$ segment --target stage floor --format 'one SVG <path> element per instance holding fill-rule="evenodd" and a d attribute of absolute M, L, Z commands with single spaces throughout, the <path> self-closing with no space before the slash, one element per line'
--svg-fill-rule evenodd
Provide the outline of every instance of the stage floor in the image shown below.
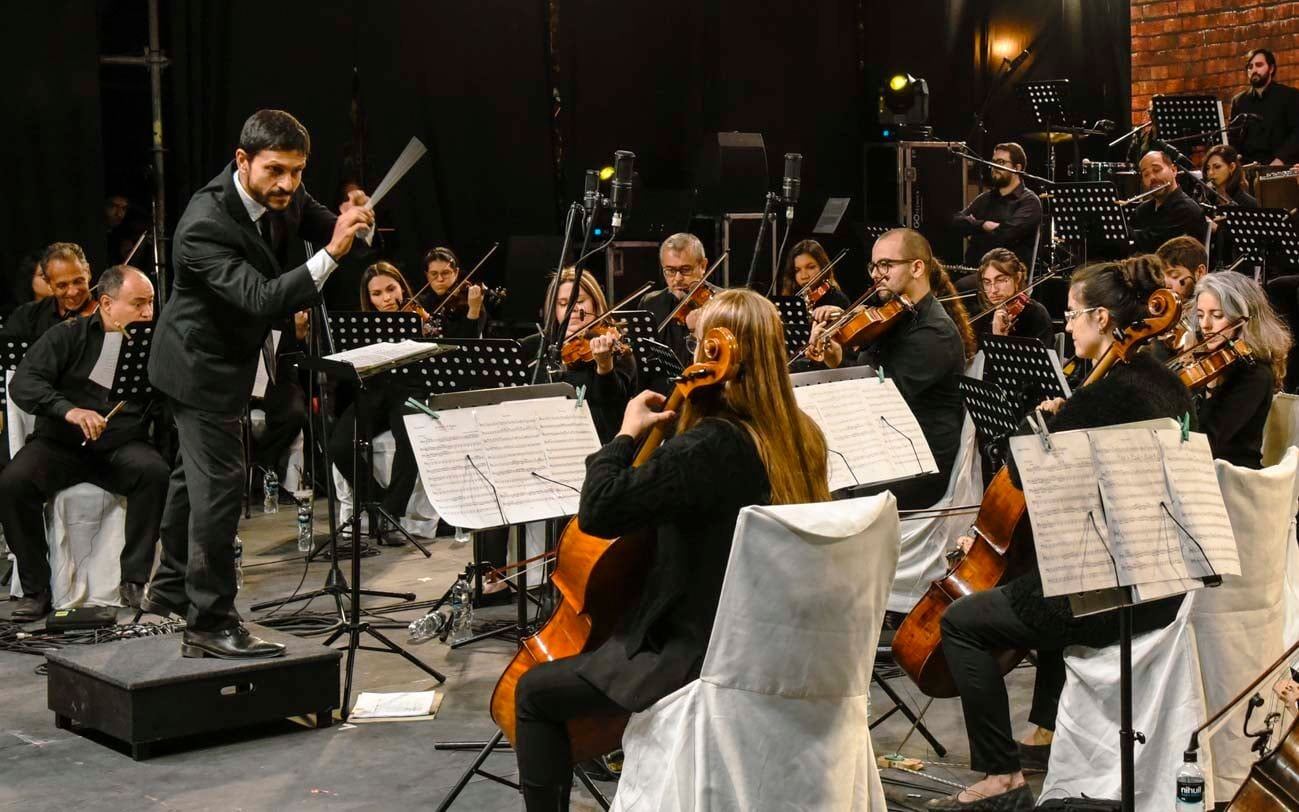
<path fill-rule="evenodd" d="M 53 714 L 46 709 L 45 678 L 33 672 L 45 658 L 0 651 L 0 809 L 75 809 L 79 812 L 128 809 L 193 810 L 289 810 L 326 803 L 330 809 L 376 809 L 433 808 L 472 760 L 472 753 L 434 751 L 435 741 L 485 739 L 495 731 L 486 710 L 490 694 L 514 647 L 506 641 L 488 640 L 454 651 L 435 641 L 409 649 L 448 677 L 444 700 L 435 721 L 341 725 L 317 731 L 288 722 L 224 736 L 159 746 L 153 759 L 136 763 L 124 752 L 82 735 L 55 729 Z M 253 516 L 240 525 L 245 547 L 245 586 L 237 605 L 249 619 L 248 604 L 292 593 L 304 573 L 295 545 L 295 513 L 283 508 L 278 514 Z M 362 560 L 366 587 L 416 593 L 419 601 L 437 599 L 469 560 L 469 548 L 442 537 L 427 543 L 433 558 L 425 560 L 413 547 L 381 548 L 382 554 Z M 396 655 L 361 651 L 357 662 L 355 691 L 411 691 L 435 688 L 436 682 Z M 958 764 L 969 761 L 958 701 L 935 700 L 925 720 L 950 752 L 939 760 L 918 733 L 910 736 L 902 752 L 927 761 Z M 522 809 L 517 793 L 490 780 L 475 777 L 453 808 L 478 811 Z M 950 790 L 938 782 L 889 770 L 884 775 L 933 787 L 932 793 L 885 783 L 891 809 L 922 809 L 927 798 Z M 1020 667 L 1009 679 L 1017 733 L 1025 728 L 1032 683 L 1032 670 Z M 908 732 L 909 722 L 897 713 L 874 731 L 876 753 L 893 752 Z M 929 766 L 928 775 L 965 784 L 977 777 L 961 767 Z M 485 768 L 512 779 L 517 775 L 512 754 L 490 756 Z M 925 701 L 906 677 L 897 677 L 890 684 L 917 707 Z M 327 564 L 311 564 L 302 589 L 315 589 L 323 583 Z M 573 798 L 573 810 L 599 809 L 579 787 Z M 477 618 L 508 617 L 512 609 L 500 608 L 477 612 Z M 883 710 L 890 703 L 877 686 L 872 701 Z M 328 599 L 316 599 L 309 611 L 332 609 Z M 386 633 L 404 646 L 404 629 Z M 13 604 L 0 601 L 0 617 L 7 617 Z M 415 611 L 393 616 L 404 621 L 420 616 Z M 611 796 L 616 784 L 600 785 Z M 120 621 L 128 621 L 132 614 L 122 609 Z M 1041 776 L 1029 776 L 1036 790 Z M 378 598 L 366 606 L 389 603 Z"/>

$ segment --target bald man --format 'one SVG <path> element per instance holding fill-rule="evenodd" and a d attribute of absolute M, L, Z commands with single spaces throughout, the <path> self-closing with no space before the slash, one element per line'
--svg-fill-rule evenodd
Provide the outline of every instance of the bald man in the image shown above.
<path fill-rule="evenodd" d="M 1203 209 L 1178 186 L 1176 168 L 1170 158 L 1162 151 L 1150 151 L 1140 161 L 1143 191 L 1157 190 L 1151 197 L 1140 204 L 1130 216 L 1131 235 L 1139 252 L 1152 253 L 1169 240 L 1179 236 L 1190 236 L 1202 241 L 1206 240 L 1208 225 Z"/>

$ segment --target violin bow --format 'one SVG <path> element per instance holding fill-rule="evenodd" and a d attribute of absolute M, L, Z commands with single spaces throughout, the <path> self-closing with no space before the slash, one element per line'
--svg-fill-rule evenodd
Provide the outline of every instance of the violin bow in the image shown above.
<path fill-rule="evenodd" d="M 661 332 L 673 319 L 692 299 L 694 295 L 707 281 L 712 274 L 729 255 L 729 249 L 718 258 L 699 281 L 656 328 L 655 332 Z"/>
<path fill-rule="evenodd" d="M 462 277 L 456 285 L 452 287 L 442 301 L 430 314 L 431 317 L 437 315 L 460 289 L 479 271 L 484 264 L 495 252 L 499 246 L 499 241 L 494 244 L 471 270 Z"/>
<path fill-rule="evenodd" d="M 800 297 L 805 295 L 808 291 L 812 289 L 829 276 L 835 266 L 850 250 L 846 248 L 841 250 L 837 256 L 821 271 L 810 281 L 794 294 L 795 297 Z"/>
<path fill-rule="evenodd" d="M 1015 296 L 1022 294 L 1027 294 L 1039 285 L 1068 271 L 1072 270 L 1073 266 L 1069 267 L 1053 270 L 1039 278 L 1008 298 L 1007 301 Z M 990 307 L 969 319 L 969 323 L 973 323 L 994 312 L 1005 304 Z M 954 297 L 947 297 L 948 300 Z M 938 301 L 945 301 L 943 298 Z"/>
<path fill-rule="evenodd" d="M 624 306 L 642 295 L 652 287 L 653 283 L 647 282 L 634 292 L 620 301 L 587 324 L 566 337 L 565 342 L 580 337 L 596 326 L 610 319 Z"/>

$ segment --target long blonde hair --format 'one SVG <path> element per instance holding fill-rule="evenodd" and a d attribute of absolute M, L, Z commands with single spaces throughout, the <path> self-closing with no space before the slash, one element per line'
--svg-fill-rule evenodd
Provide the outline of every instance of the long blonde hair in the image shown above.
<path fill-rule="evenodd" d="M 594 277 L 590 272 L 583 270 L 578 283 L 579 290 L 586 293 L 591 298 L 596 310 L 592 317 L 602 316 L 608 309 L 607 301 L 603 291 Z M 554 306 L 557 289 L 562 283 L 572 283 L 577 276 L 576 269 L 570 266 L 563 269 L 560 274 L 551 276 L 544 300 L 544 307 L 548 309 Z M 566 309 L 560 308 L 551 317 L 556 323 L 562 317 Z M 570 291 L 570 297 L 576 295 Z"/>
<path fill-rule="evenodd" d="M 784 330 L 775 306 L 763 296 L 746 289 L 728 289 L 714 296 L 700 312 L 699 335 L 714 327 L 728 328 L 737 338 L 742 372 L 714 395 L 706 394 L 689 400 L 682 408 L 677 431 L 687 431 L 705 417 L 724 414 L 742 425 L 753 439 L 770 481 L 772 505 L 829 501 L 827 447 L 822 431 L 797 405 L 789 372 Z"/>
<path fill-rule="evenodd" d="M 1197 300 L 1201 293 L 1209 292 L 1217 297 L 1225 317 L 1230 321 L 1248 317 L 1239 334 L 1249 348 L 1251 356 L 1257 361 L 1268 363 L 1273 371 L 1275 391 L 1280 391 L 1284 384 L 1287 366 L 1286 361 L 1292 345 L 1292 337 L 1289 330 L 1273 309 L 1263 289 L 1250 277 L 1234 272 L 1222 272 L 1205 275 L 1197 283 L 1194 294 Z M 1198 323 L 1195 334 L 1199 335 Z"/>

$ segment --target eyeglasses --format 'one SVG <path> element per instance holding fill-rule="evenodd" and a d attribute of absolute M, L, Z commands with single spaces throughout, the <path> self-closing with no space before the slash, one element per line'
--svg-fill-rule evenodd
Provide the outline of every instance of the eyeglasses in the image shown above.
<path fill-rule="evenodd" d="M 1106 309 L 1101 306 L 1094 306 L 1076 310 L 1064 310 L 1064 319 L 1066 323 L 1070 322 L 1081 315 L 1095 311 Z"/>
<path fill-rule="evenodd" d="M 696 274 L 700 272 L 696 266 L 677 266 L 673 267 L 665 266 L 661 268 L 665 278 L 675 276 L 688 277 Z"/>
<path fill-rule="evenodd" d="M 982 288 L 987 289 L 995 287 L 999 287 L 1008 283 L 1013 283 L 1015 278 L 1008 276 L 1000 275 L 993 278 L 980 280 Z"/>
<path fill-rule="evenodd" d="M 428 276 L 433 279 L 454 279 L 458 273 L 454 270 L 450 270 L 446 271 L 432 271 L 428 272 Z"/>
<path fill-rule="evenodd" d="M 1014 165 L 1012 161 L 1006 160 L 995 160 L 991 161 L 998 166 L 1008 168 L 1013 168 Z"/>
<path fill-rule="evenodd" d="M 868 271 L 872 276 L 878 272 L 888 272 L 889 268 L 894 265 L 904 264 L 916 261 L 918 260 L 914 258 L 910 259 L 899 259 L 883 258 L 873 262 L 868 267 Z"/>

